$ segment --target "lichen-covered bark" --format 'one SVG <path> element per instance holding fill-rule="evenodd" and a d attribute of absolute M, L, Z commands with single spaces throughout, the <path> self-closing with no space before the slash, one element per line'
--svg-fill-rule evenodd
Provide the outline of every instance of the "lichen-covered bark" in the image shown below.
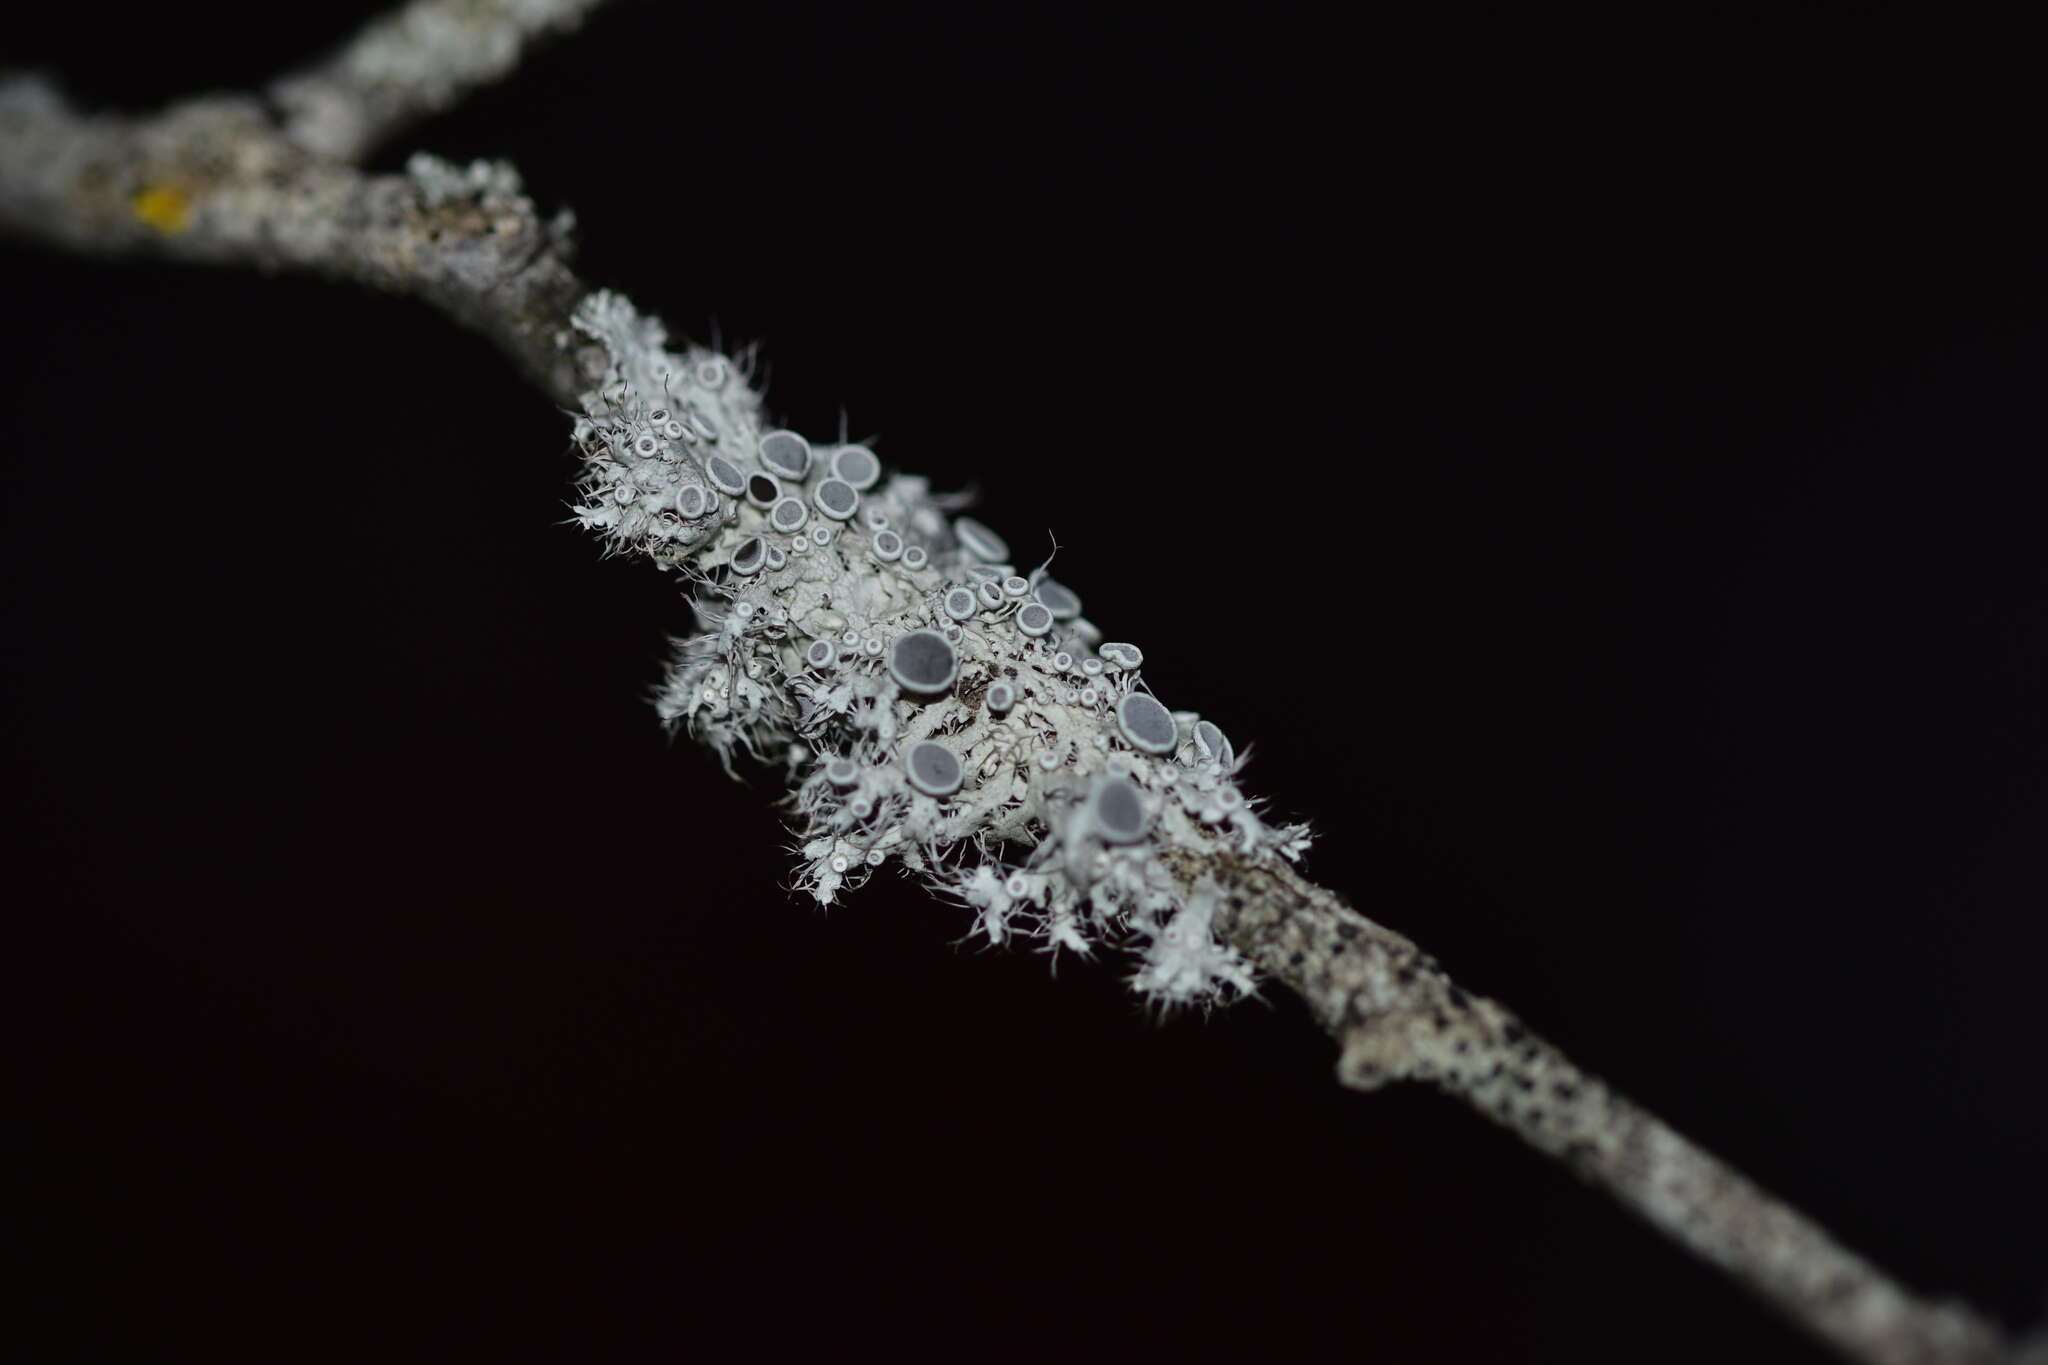
<path fill-rule="evenodd" d="M 269 94 L 283 112 L 283 133 L 300 146 L 330 161 L 355 162 L 403 127 L 454 105 L 473 90 L 509 76 L 534 40 L 576 28 L 604 0 L 416 0 L 371 23 L 324 63 L 276 81 Z"/>
<path fill-rule="evenodd" d="M 567 332 L 567 315 L 586 290 L 571 268 L 567 218 L 544 222 L 506 174 L 476 177 L 473 189 L 452 168 L 421 160 L 408 175 L 373 175 L 315 156 L 282 135 L 255 102 L 224 97 L 192 101 L 145 119 L 78 115 L 47 85 L 18 79 L 0 88 L 0 229 L 90 254 L 130 255 L 313 273 L 419 298 L 496 341 L 554 400 L 567 404 L 589 383 L 594 362 Z"/>
<path fill-rule="evenodd" d="M 254 99 L 219 97 L 187 102 L 148 119 L 80 115 L 42 82 L 0 79 L 0 231 L 87 253 L 306 271 L 419 298 L 496 341 L 551 399 L 569 408 L 604 377 L 608 357 L 570 327 L 585 288 L 571 269 L 567 217 L 542 221 L 506 166 L 454 167 L 421 157 L 403 175 L 365 176 L 351 164 L 380 139 L 510 70 L 528 40 L 578 22 L 596 0 L 418 0 L 314 69 L 283 80 L 271 93 L 282 120 Z M 1426 1081 L 1461 1099 L 1610 1192 L 1671 1238 L 1733 1274 L 1850 1357 L 1879 1365 L 2048 1359 L 2048 1337 L 2009 1357 L 1996 1330 L 1959 1306 L 1917 1300 L 1815 1226 L 1577 1067 L 1494 1002 L 1468 995 L 1410 940 L 1371 921 L 1273 855 L 1188 846 L 1169 849 L 1161 859 L 1186 896 L 1207 906 L 1209 928 L 1266 977 L 1298 992 L 1339 1046 L 1339 1080 L 1364 1091 L 1401 1078 Z"/>
<path fill-rule="evenodd" d="M 534 41 L 578 26 L 603 0 L 416 0 L 374 22 L 322 62 L 277 81 L 266 102 L 232 95 L 194 99 L 144 119 L 81 114 L 47 83 L 29 77 L 0 78 L 0 230 L 93 254 L 134 255 L 319 274 L 421 299 L 496 341 L 553 400 L 569 406 L 603 362 L 569 333 L 568 316 L 587 289 L 570 268 L 569 216 L 542 221 L 507 167 L 471 176 L 420 158 L 409 175 L 364 175 L 353 164 L 389 137 L 512 71 Z"/>
<path fill-rule="evenodd" d="M 1349 1087 L 1367 1091 L 1401 1078 L 1428 1082 L 1465 1102 L 1610 1193 L 1677 1242 L 1728 1272 L 1855 1359 L 1887 1365 L 1991 1365 L 2008 1357 L 1999 1331 L 1958 1304 L 1922 1301 L 1837 1244 L 1822 1229 L 1578 1067 L 1498 1003 L 1466 993 L 1414 942 L 1362 916 L 1332 892 L 1310 883 L 1278 859 L 1188 858 L 1176 870 L 1188 885 L 1207 877 L 1225 893 L 1216 920 L 1217 932 L 1263 972 L 1298 992 L 1339 1046 L 1338 1078 Z"/>

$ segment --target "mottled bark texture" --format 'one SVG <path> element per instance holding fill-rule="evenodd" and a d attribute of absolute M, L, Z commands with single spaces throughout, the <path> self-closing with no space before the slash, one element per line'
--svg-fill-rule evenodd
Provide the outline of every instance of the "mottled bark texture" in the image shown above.
<path fill-rule="evenodd" d="M 326 64 L 278 83 L 269 106 L 252 98 L 205 97 L 146 118 L 79 115 L 44 82 L 0 81 L 0 230 L 82 252 L 308 271 L 422 299 L 495 340 L 553 400 L 567 406 L 597 381 L 603 358 L 571 336 L 567 319 L 585 289 L 570 268 L 567 218 L 542 222 L 506 167 L 454 168 L 422 158 L 404 175 L 365 176 L 350 163 L 409 122 L 510 71 L 528 39 L 578 22 L 594 0 L 424 0 L 373 26 Z M 1245 859 L 1186 853 L 1174 868 L 1189 890 L 1207 882 L 1222 893 L 1215 928 L 1270 978 L 1298 991 L 1340 1046 L 1339 1079 L 1364 1091 L 1401 1078 L 1427 1081 L 1456 1096 L 1611 1193 L 1673 1239 L 1734 1275 L 1850 1357 L 1883 1365 L 2042 1359 L 2043 1344 L 2011 1357 L 1995 1328 L 1958 1306 L 1917 1300 L 1814 1225 L 1573 1065 L 1496 1003 L 1466 994 L 1414 943 L 1368 920 L 1276 858 Z"/>
<path fill-rule="evenodd" d="M 419 298 L 496 341 L 551 398 L 567 407 L 591 385 L 603 358 L 582 351 L 566 329 L 569 312 L 587 290 L 570 268 L 569 217 L 541 220 L 507 168 L 476 168 L 468 174 L 423 158 L 405 175 L 365 175 L 351 163 L 412 120 L 445 107 L 482 81 L 510 73 L 526 39 L 578 22 L 596 0 L 422 0 L 373 25 L 328 61 L 279 84 L 282 119 L 260 100 L 241 96 L 203 96 L 143 118 L 79 114 L 50 83 L 31 77 L 0 78 L 0 230 L 90 254 L 140 256 L 313 273 Z"/>
<path fill-rule="evenodd" d="M 1297 991 L 1339 1045 L 1339 1081 L 1362 1091 L 1402 1079 L 1423 1080 L 1464 1101 L 1611 1194 L 1677 1242 L 1722 1268 L 1852 1358 L 1887 1365 L 1988 1364 L 2009 1358 L 2000 1332 L 1959 1304 L 1921 1301 L 1832 1240 L 1822 1229 L 1578 1067 L 1496 1002 L 1466 993 L 1415 943 L 1365 917 L 1279 860 L 1191 859 L 1178 873 L 1191 884 L 1206 877 L 1223 891 L 1216 930 L 1267 975 Z"/>

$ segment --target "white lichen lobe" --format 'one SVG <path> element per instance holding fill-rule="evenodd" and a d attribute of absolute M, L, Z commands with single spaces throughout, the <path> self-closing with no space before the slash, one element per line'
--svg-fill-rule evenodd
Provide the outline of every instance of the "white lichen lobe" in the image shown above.
<path fill-rule="evenodd" d="M 797 886 L 827 905 L 892 863 L 928 879 L 975 912 L 975 932 L 998 944 L 1019 939 L 1085 954 L 1104 944 L 1133 951 L 1132 985 L 1159 1004 L 1211 1001 L 1252 989 L 1251 967 L 1211 930 L 1216 888 L 1180 885 L 1160 853 L 1226 847 L 1240 855 L 1297 857 L 1308 842 L 1305 828 L 1269 824 L 1236 785 L 1237 756 L 1218 728 L 1193 713 L 1169 711 L 1145 686 L 1139 647 L 1103 639 L 1074 593 L 1034 569 L 1020 571 L 998 531 L 950 511 L 921 478 L 885 474 L 867 446 L 813 442 L 767 424 L 742 365 L 709 351 L 670 352 L 663 329 L 616 295 L 599 291 L 582 302 L 573 321 L 609 358 L 602 385 L 585 395 L 574 438 L 586 462 L 575 517 L 620 552 L 642 553 L 683 576 L 701 631 L 679 641 L 655 702 L 662 718 L 706 742 L 729 768 L 736 753 L 789 766 L 799 830 Z"/>

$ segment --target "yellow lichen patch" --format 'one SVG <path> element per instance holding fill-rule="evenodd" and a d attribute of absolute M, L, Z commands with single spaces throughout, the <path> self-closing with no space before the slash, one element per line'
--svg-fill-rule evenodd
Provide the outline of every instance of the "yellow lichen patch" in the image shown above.
<path fill-rule="evenodd" d="M 192 203 L 185 191 L 175 185 L 160 183 L 147 186 L 136 193 L 132 202 L 133 211 L 138 218 L 165 235 L 179 235 L 189 228 L 192 216 Z"/>

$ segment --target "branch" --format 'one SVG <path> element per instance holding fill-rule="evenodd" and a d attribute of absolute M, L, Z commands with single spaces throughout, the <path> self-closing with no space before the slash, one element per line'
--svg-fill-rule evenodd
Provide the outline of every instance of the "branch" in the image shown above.
<path fill-rule="evenodd" d="M 660 327 L 611 295 L 591 295 L 571 269 L 568 217 L 542 222 L 508 166 L 414 159 L 405 175 L 366 175 L 350 165 L 384 137 L 509 71 L 531 39 L 579 23 L 595 0 L 422 0 L 369 28 L 330 61 L 273 87 L 282 121 L 250 98 L 200 98 L 145 119 L 81 115 L 39 81 L 0 81 L 0 229 L 80 252 L 305 271 L 422 299 L 497 342 L 550 398 L 583 412 L 585 524 L 692 577 L 709 631 L 685 643 L 661 707 L 721 749 L 837 758 L 801 784 L 796 807 L 812 821 L 805 881 L 823 901 L 890 856 L 947 885 L 978 909 L 992 939 L 1043 906 L 1033 931 L 1085 951 L 1088 934 L 1125 933 L 1144 943 L 1143 987 L 1169 1001 L 1246 983 L 1251 968 L 1298 991 L 1340 1046 L 1340 1082 L 1364 1091 L 1401 1078 L 1432 1082 L 1558 1159 L 1853 1358 L 1881 1365 L 2007 1360 L 1998 1331 L 1960 1306 L 1919 1301 L 1805 1219 L 1570 1063 L 1494 1002 L 1466 995 L 1426 954 L 1291 869 L 1300 838 L 1262 824 L 1236 791 L 1227 740 L 1186 718 L 1130 720 L 1116 703 L 1139 695 L 1139 652 L 1070 627 L 1103 692 L 1071 675 L 1080 663 L 1025 611 L 1058 600 L 1040 575 L 954 610 L 952 595 L 1008 553 L 987 529 L 947 521 L 920 481 L 899 478 L 870 495 L 860 556 L 819 538 L 808 579 L 795 562 L 773 594 L 763 568 L 765 513 L 713 496 L 715 451 L 756 469 L 759 403 L 720 356 L 667 353 Z M 1032 846 L 1033 857 L 1010 875 L 929 855 L 961 846 Z M 931 654 L 902 667 L 894 646 L 913 635 Z M 911 751 L 944 751 L 921 773 Z M 782 688 L 808 666 L 816 686 Z M 828 582 L 825 612 L 805 585 Z M 981 632 L 965 639 L 945 616 Z"/>
<path fill-rule="evenodd" d="M 283 112 L 283 134 L 310 153 L 336 162 L 354 163 L 416 121 L 448 109 L 479 87 L 498 82 L 513 72 L 525 52 L 535 41 L 575 29 L 604 0 L 418 0 L 370 24 L 322 64 L 274 82 L 269 95 Z"/>
<path fill-rule="evenodd" d="M 186 102 L 147 119 L 78 114 L 47 82 L 19 77 L 0 80 L 0 230 L 96 256 L 135 256 L 312 273 L 420 299 L 500 344 L 525 374 L 559 403 L 574 403 L 597 362 L 570 342 L 566 318 L 587 289 L 570 268 L 569 216 L 542 222 L 510 167 L 482 163 L 461 171 L 429 157 L 415 157 L 406 175 L 370 175 L 308 151 L 279 128 L 253 99 L 217 96 Z"/>
<path fill-rule="evenodd" d="M 1960 1305 L 1919 1300 L 1834 1241 L 1822 1229 L 1575 1065 L 1494 1001 L 1466 994 L 1412 941 L 1358 914 L 1338 897 L 1278 863 L 1213 858 L 1184 868 L 1183 877 L 1215 879 L 1228 893 L 1218 931 L 1263 971 L 1298 992 L 1340 1047 L 1339 1081 L 1368 1092 L 1399 1078 L 1432 1082 L 1605 1190 L 1673 1240 L 1720 1267 L 1853 1359 L 1887 1365 L 1951 1362 L 1991 1365 L 2008 1357 L 1998 1329 Z"/>

